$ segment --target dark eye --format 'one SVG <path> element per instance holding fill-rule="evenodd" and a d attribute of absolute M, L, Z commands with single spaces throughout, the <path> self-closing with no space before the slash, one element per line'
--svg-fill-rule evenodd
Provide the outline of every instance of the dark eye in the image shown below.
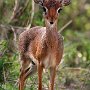
<path fill-rule="evenodd" d="M 46 7 L 43 7 L 43 10 L 46 14 L 48 10 Z"/>
<path fill-rule="evenodd" d="M 61 12 L 62 8 L 60 8 L 56 11 L 59 13 Z"/>

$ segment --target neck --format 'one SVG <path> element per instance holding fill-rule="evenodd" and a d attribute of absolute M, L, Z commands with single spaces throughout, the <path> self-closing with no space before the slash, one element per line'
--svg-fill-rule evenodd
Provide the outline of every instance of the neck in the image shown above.
<path fill-rule="evenodd" d="M 46 24 L 46 37 L 47 41 L 46 39 L 48 46 L 52 46 L 53 43 L 57 40 L 58 34 L 57 27 L 57 23 L 55 23 L 54 26 L 50 26 L 49 24 Z"/>

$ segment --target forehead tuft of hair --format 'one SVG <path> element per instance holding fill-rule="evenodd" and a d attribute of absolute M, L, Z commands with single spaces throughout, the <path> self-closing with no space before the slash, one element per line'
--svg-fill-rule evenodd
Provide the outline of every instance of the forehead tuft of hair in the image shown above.
<path fill-rule="evenodd" d="M 49 7 L 53 7 L 57 5 L 57 1 L 60 2 L 57 0 L 44 0 L 44 1 L 47 5 Z"/>

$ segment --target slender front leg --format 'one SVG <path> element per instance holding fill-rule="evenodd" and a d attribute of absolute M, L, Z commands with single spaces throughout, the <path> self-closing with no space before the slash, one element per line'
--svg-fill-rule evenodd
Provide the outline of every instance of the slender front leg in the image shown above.
<path fill-rule="evenodd" d="M 54 90 L 54 84 L 56 71 L 56 67 L 51 67 L 50 70 L 50 81 L 49 86 L 49 90 Z"/>
<path fill-rule="evenodd" d="M 37 66 L 38 74 L 38 90 L 42 90 L 42 74 L 43 68 L 40 64 L 39 62 Z"/>

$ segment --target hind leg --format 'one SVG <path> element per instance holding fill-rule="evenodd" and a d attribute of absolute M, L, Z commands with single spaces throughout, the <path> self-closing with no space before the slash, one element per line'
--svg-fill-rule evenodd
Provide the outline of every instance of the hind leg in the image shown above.
<path fill-rule="evenodd" d="M 24 89 L 25 77 L 25 71 L 29 65 L 30 63 L 31 62 L 24 57 L 25 58 L 21 59 L 21 66 L 20 71 L 19 84 L 19 90 L 23 90 Z M 21 58 L 22 58 L 22 57 L 21 56 Z"/>
<path fill-rule="evenodd" d="M 25 80 L 29 77 L 27 76 L 31 75 L 37 71 L 37 66 L 35 64 L 31 62 L 31 60 L 25 58 L 20 62 L 22 62 L 21 65 L 20 75 L 19 80 L 19 90 L 23 90 L 25 85 Z"/>

